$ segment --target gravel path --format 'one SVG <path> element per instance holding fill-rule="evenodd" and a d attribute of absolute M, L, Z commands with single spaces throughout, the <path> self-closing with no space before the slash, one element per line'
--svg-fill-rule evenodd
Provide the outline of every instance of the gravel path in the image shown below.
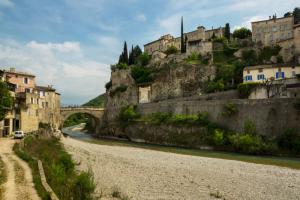
<path fill-rule="evenodd" d="M 0 141 L 0 155 L 5 165 L 6 170 L 7 174 L 7 179 L 6 184 L 5 182 L 3 186 L 4 194 L 4 200 L 38 200 L 40 199 L 35 189 L 33 184 L 31 170 L 27 164 L 27 163 L 22 160 L 15 155 L 12 149 L 15 141 L 11 139 L 1 138 Z"/>
<path fill-rule="evenodd" d="M 143 200 L 170 200 L 183 199 L 198 200 L 221 199 L 232 200 L 236 199 L 240 200 L 244 199 L 279 200 L 300 200 L 300 171 L 286 168 L 227 160 L 183 155 L 129 147 L 111 146 L 92 144 L 68 138 L 62 139 L 67 150 L 72 154 L 75 160 L 79 163 L 79 169 L 85 170 L 89 169 L 93 171 L 97 185 L 97 193 L 102 192 L 107 198 L 117 186 L 122 194 L 126 194 L 130 199 Z"/>

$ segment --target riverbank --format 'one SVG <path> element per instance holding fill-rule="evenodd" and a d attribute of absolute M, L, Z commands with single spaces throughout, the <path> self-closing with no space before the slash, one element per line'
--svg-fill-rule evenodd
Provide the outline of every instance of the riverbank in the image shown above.
<path fill-rule="evenodd" d="M 63 138 L 62 140 L 67 150 L 80 165 L 77 167 L 81 170 L 91 169 L 95 176 L 95 180 L 97 184 L 96 192 L 105 195 L 109 195 L 113 192 L 114 188 L 119 188 L 120 192 L 132 199 L 215 199 L 219 197 L 227 199 L 300 199 L 300 171 L 291 169 L 273 166 L 249 163 L 237 161 L 178 154 L 167 152 L 155 151 L 143 148 L 136 148 L 128 146 L 97 144 L 93 144 L 76 140 L 71 138 Z"/>

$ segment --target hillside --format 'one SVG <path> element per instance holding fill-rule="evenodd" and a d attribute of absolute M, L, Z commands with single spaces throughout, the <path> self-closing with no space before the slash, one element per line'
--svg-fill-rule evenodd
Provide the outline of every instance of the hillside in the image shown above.
<path fill-rule="evenodd" d="M 85 106 L 91 106 L 104 107 L 105 98 L 106 94 L 102 94 L 100 95 L 84 104 L 82 105 Z"/>

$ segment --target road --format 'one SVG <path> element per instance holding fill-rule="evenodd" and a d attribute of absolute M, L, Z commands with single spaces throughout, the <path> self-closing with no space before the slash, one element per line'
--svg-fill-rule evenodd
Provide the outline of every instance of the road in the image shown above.
<path fill-rule="evenodd" d="M 6 138 L 0 138 L 0 156 L 4 163 L 7 177 L 7 181 L 1 186 L 4 192 L 2 198 L 5 200 L 38 200 L 40 199 L 34 187 L 31 171 L 27 163 L 22 160 L 15 155 L 13 151 L 13 146 L 16 141 L 12 139 Z"/>
<path fill-rule="evenodd" d="M 92 170 L 97 186 L 97 192 L 108 198 L 116 188 L 123 194 L 134 200 L 175 200 L 179 199 L 198 200 L 220 199 L 255 200 L 300 200 L 300 171 L 286 168 L 266 165 L 248 163 L 237 161 L 209 158 L 177 154 L 123 146 L 109 146 L 90 143 L 71 138 L 63 138 L 62 140 L 68 152 L 72 154 L 77 163 L 80 170 Z"/>

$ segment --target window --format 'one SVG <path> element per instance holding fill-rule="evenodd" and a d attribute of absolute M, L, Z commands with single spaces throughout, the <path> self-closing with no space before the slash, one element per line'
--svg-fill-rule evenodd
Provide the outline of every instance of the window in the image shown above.
<path fill-rule="evenodd" d="M 32 92 L 31 91 L 29 88 L 25 88 L 25 92 L 28 93 Z"/>
<path fill-rule="evenodd" d="M 296 72 L 294 71 L 292 71 L 292 77 L 295 78 L 296 76 Z"/>
<path fill-rule="evenodd" d="M 257 70 L 261 73 L 262 71 L 263 73 L 263 68 L 261 68 Z"/>
<path fill-rule="evenodd" d="M 273 32 L 276 32 L 277 30 L 277 26 L 273 26 L 272 29 Z"/>
<path fill-rule="evenodd" d="M 26 76 L 24 79 L 24 84 L 28 84 L 29 82 L 29 80 Z"/>
<path fill-rule="evenodd" d="M 32 97 L 31 99 L 31 104 L 35 103 L 34 102 L 34 99 Z"/>
<path fill-rule="evenodd" d="M 283 80 L 284 76 L 284 72 L 279 71 L 279 72 L 276 73 L 276 79 L 281 79 L 282 78 Z"/>
<path fill-rule="evenodd" d="M 265 80 L 265 78 L 264 74 L 258 74 L 257 76 L 257 80 Z"/>
<path fill-rule="evenodd" d="M 246 77 L 245 75 L 245 80 L 248 81 L 252 81 L 252 75 L 247 75 Z"/>

